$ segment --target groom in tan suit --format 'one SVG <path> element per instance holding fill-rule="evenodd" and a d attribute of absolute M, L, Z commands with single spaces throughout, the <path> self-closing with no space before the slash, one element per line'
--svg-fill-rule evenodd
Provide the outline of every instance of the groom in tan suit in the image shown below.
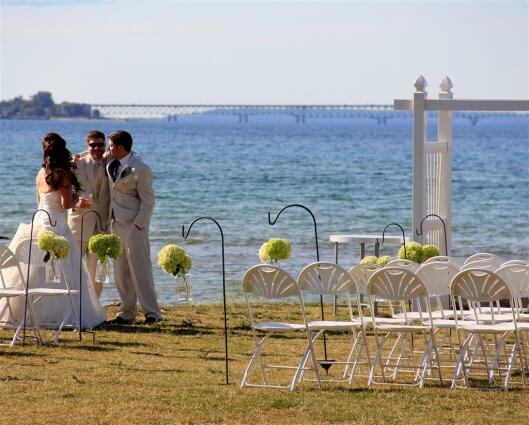
<path fill-rule="evenodd" d="M 136 305 L 138 300 L 145 316 L 145 323 L 150 324 L 157 322 L 161 317 L 161 311 L 157 301 L 153 278 L 149 238 L 149 225 L 155 202 L 152 184 L 153 180 L 151 168 L 141 160 L 140 156 L 131 151 L 133 142 L 132 137 L 127 131 L 116 131 L 109 136 L 109 148 L 111 156 L 107 165 L 107 173 L 109 178 L 110 194 L 110 213 L 113 233 L 120 237 L 124 246 L 124 254 L 114 262 L 115 281 L 121 301 L 116 318 L 111 322 L 119 324 L 126 324 L 134 321 L 136 314 Z"/>
<path fill-rule="evenodd" d="M 73 209 L 69 210 L 68 223 L 74 237 L 81 251 L 85 255 L 90 282 L 99 298 L 102 290 L 102 283 L 96 281 L 97 256 L 87 252 L 88 241 L 91 236 L 102 232 L 97 216 L 91 213 L 84 216 L 83 225 L 83 248 L 80 247 L 81 239 L 81 223 L 83 214 L 89 210 L 95 210 L 101 217 L 101 225 L 108 228 L 109 220 L 109 184 L 105 169 L 106 161 L 104 157 L 105 149 L 105 135 L 100 131 L 91 131 L 86 135 L 87 150 L 75 159 L 76 167 L 74 171 L 81 186 L 79 202 Z"/>

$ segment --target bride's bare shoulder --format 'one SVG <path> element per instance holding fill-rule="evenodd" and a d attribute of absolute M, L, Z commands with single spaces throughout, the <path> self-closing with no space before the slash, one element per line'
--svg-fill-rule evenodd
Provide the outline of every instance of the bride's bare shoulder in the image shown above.
<path fill-rule="evenodd" d="M 37 174 L 35 180 L 35 184 L 37 192 L 41 192 L 46 193 L 49 189 L 48 185 L 46 182 L 45 177 L 45 173 L 43 168 L 41 168 Z"/>
<path fill-rule="evenodd" d="M 45 175 L 44 168 L 41 168 L 38 172 L 36 176 L 35 181 L 38 188 L 39 184 L 42 184 L 42 182 L 45 182 Z"/>

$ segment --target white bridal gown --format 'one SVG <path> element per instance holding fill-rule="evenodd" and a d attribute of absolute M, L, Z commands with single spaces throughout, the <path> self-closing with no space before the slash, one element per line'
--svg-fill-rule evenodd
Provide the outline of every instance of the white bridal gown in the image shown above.
<path fill-rule="evenodd" d="M 63 209 L 60 202 L 61 198 L 59 190 L 47 193 L 40 192 L 40 199 L 39 208 L 49 212 L 52 222 L 56 221 L 56 227 L 49 226 L 49 220 L 47 214 L 40 212 L 36 214 L 34 222 L 33 239 L 35 240 L 41 231 L 50 230 L 59 236 L 65 236 L 69 243 L 69 254 L 65 259 L 61 260 L 64 271 L 64 277 L 61 273 L 61 280 L 66 279 L 70 289 L 79 290 L 80 266 L 80 253 L 77 245 L 68 226 L 67 217 L 67 210 Z M 71 311 L 70 302 L 67 296 L 43 297 L 35 304 L 34 308 L 38 321 L 42 327 L 57 327 L 62 321 L 66 311 L 69 311 L 65 324 L 74 325 L 75 321 Z M 106 319 L 106 315 L 100 304 L 93 288 L 89 281 L 86 267 L 83 262 L 82 271 L 82 307 L 81 328 L 90 329 L 102 323 Z M 57 283 L 45 282 L 45 268 L 30 266 L 29 288 L 45 287 L 66 289 L 64 281 Z M 14 254 L 20 242 L 26 242 L 30 239 L 31 225 L 21 223 L 9 247 Z M 17 320 L 23 320 L 24 310 L 24 301 L 20 297 L 11 302 L 13 314 Z M 0 318 L 0 322 L 4 322 L 9 319 L 8 312 L 4 310 L 6 300 L 0 300 L 0 312 L 4 311 Z M 14 281 L 6 283 L 22 288 L 22 282 L 16 282 L 21 279 L 15 276 L 14 272 L 9 274 Z M 21 269 L 25 280 L 27 274 L 27 266 L 21 263 Z M 79 293 L 75 297 L 75 307 L 79 315 Z M 34 243 L 32 250 L 39 248 Z M 30 323 L 29 313 L 26 322 Z"/>

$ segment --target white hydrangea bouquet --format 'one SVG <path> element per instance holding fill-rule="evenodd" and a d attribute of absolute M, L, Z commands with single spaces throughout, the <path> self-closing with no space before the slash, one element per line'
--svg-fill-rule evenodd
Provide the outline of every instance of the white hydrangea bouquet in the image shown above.
<path fill-rule="evenodd" d="M 416 242 L 408 242 L 405 249 L 401 246 L 397 254 L 397 259 L 405 259 L 420 263 L 421 263 L 432 257 L 440 255 L 439 249 L 433 245 L 422 245 Z M 360 264 L 375 264 L 383 266 L 387 265 L 391 260 L 390 256 L 377 257 L 375 256 L 366 256 L 361 260 Z"/>
<path fill-rule="evenodd" d="M 421 263 L 432 257 L 440 255 L 440 251 L 436 246 L 432 245 L 422 245 L 416 242 L 410 242 L 406 244 L 406 251 L 402 245 L 397 254 L 398 259 L 406 259 L 417 262 L 417 263 Z"/>
<path fill-rule="evenodd" d="M 291 248 L 291 244 L 289 240 L 280 238 L 273 238 L 262 244 L 259 250 L 259 256 L 262 263 L 278 263 L 279 260 L 286 260 L 290 258 L 292 249 Z"/>
<path fill-rule="evenodd" d="M 110 281 L 110 263 L 109 259 L 117 259 L 123 254 L 123 245 L 120 238 L 118 236 L 110 234 L 98 234 L 90 237 L 88 244 L 88 248 L 89 252 L 94 254 L 98 257 L 98 261 L 96 273 L 96 281 L 107 285 Z"/>
<path fill-rule="evenodd" d="M 387 265 L 391 260 L 391 257 L 389 256 L 375 257 L 377 256 L 365 256 L 360 262 L 360 264 L 373 264 L 383 266 Z"/>
<path fill-rule="evenodd" d="M 168 244 L 161 249 L 158 254 L 157 262 L 164 272 L 175 276 L 176 282 L 177 301 L 181 302 L 192 301 L 192 288 L 190 276 L 187 274 L 192 267 L 192 262 L 191 258 L 181 246 L 174 244 Z"/>
<path fill-rule="evenodd" d="M 50 230 L 40 232 L 37 238 L 37 247 L 46 253 L 43 260 L 46 264 L 46 281 L 54 283 L 60 282 L 60 277 L 57 265 L 57 260 L 66 258 L 69 253 L 69 242 L 65 237 L 57 235 Z"/>

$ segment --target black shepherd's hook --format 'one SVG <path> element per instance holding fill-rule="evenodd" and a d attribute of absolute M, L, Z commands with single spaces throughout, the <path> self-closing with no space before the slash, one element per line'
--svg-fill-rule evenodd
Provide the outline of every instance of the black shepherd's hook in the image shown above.
<path fill-rule="evenodd" d="M 447 241 L 446 224 L 443 218 L 436 214 L 427 214 L 421 221 L 420 224 L 420 230 L 416 229 L 416 234 L 419 236 L 423 235 L 423 222 L 429 217 L 435 217 L 441 221 L 443 227 L 444 237 L 445 255 L 448 256 L 448 246 Z"/>
<path fill-rule="evenodd" d="M 389 223 L 384 229 L 382 235 L 382 240 L 380 243 L 377 237 L 377 244 L 382 245 L 384 244 L 385 240 L 385 233 L 387 229 L 391 226 L 395 226 L 399 227 L 402 233 L 402 238 L 404 250 L 404 255 L 405 259 L 407 259 L 407 255 L 405 237 L 405 233 L 403 228 L 400 224 L 396 223 Z"/>
<path fill-rule="evenodd" d="M 220 232 L 221 238 L 222 267 L 222 277 L 223 301 L 224 323 L 224 332 L 225 354 L 225 383 L 229 385 L 229 377 L 228 354 L 228 338 L 227 323 L 226 300 L 225 268 L 224 240 L 224 236 L 222 228 L 218 221 L 210 217 L 199 217 L 194 220 L 190 225 L 186 234 L 185 229 L 185 225 L 182 225 L 182 238 L 187 239 L 191 230 L 193 226 L 197 221 L 205 219 L 210 220 L 216 224 Z"/>
<path fill-rule="evenodd" d="M 82 341 L 82 305 L 82 273 L 83 269 L 82 265 L 83 251 L 83 242 L 84 219 L 87 214 L 91 213 L 96 214 L 99 224 L 98 226 L 100 230 L 104 232 L 108 229 L 108 224 L 107 226 L 103 226 L 101 217 L 99 213 L 93 210 L 88 210 L 83 213 L 81 217 L 81 227 L 80 256 L 79 287 L 79 341 Z M 93 341 L 95 344 L 95 332 L 91 331 L 93 335 Z"/>
<path fill-rule="evenodd" d="M 55 227 L 57 223 L 56 221 L 52 222 L 51 217 L 49 212 L 43 209 L 38 209 L 34 211 L 31 222 L 30 238 L 27 269 L 27 275 L 25 289 L 25 301 L 24 314 L 23 337 L 23 345 L 25 344 L 26 332 L 27 311 L 28 303 L 28 297 L 30 281 L 31 254 L 32 253 L 33 237 L 34 222 L 36 214 L 40 212 L 46 213 L 48 217 L 48 223 L 50 227 Z"/>
<path fill-rule="evenodd" d="M 290 204 L 281 209 L 272 222 L 271 218 L 271 214 L 272 213 L 268 212 L 268 221 L 269 225 L 274 225 L 277 221 L 281 214 L 287 209 L 293 207 L 298 207 L 303 209 L 307 211 L 311 215 L 313 223 L 314 229 L 315 238 L 316 258 L 317 262 L 321 261 L 320 260 L 319 251 L 318 237 L 317 228 L 317 223 L 314 215 L 310 209 L 303 205 L 299 204 Z M 321 316 L 322 322 L 324 319 L 323 297 L 320 293 L 320 304 Z M 328 361 L 327 356 L 326 337 L 324 332 L 323 336 L 324 350 L 325 361 Z"/>
<path fill-rule="evenodd" d="M 269 225 L 274 225 L 283 211 L 291 207 L 298 207 L 303 209 L 307 211 L 311 216 L 313 221 L 315 238 L 316 258 L 318 262 L 320 261 L 319 252 L 318 236 L 317 229 L 317 225 L 315 217 L 311 210 L 303 205 L 299 204 L 290 204 L 281 209 L 272 222 L 271 219 L 271 214 L 272 213 L 268 212 L 268 221 Z"/>

